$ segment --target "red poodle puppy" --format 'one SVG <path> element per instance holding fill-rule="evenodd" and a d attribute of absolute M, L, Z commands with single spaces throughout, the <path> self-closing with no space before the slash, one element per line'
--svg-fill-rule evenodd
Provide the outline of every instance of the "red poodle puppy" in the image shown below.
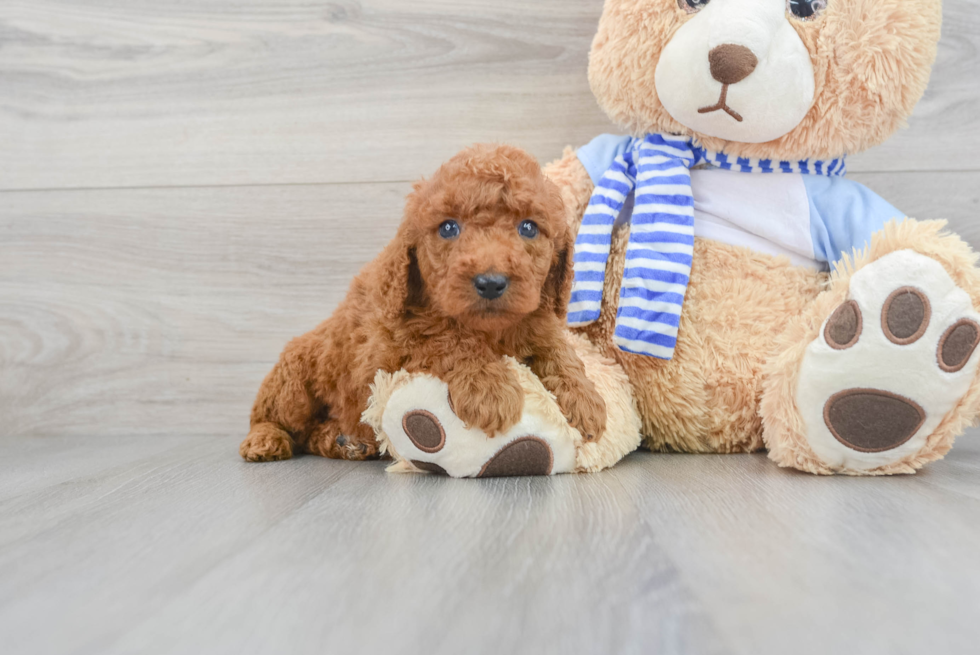
<path fill-rule="evenodd" d="M 466 150 L 442 166 L 431 180 L 418 182 L 408 199 L 405 216 L 393 242 L 355 278 L 347 297 L 331 317 L 311 332 L 292 341 L 262 385 L 251 415 L 251 430 L 239 451 L 250 462 L 291 458 L 295 448 L 321 456 L 358 460 L 376 456 L 377 446 L 372 429 L 360 421 L 371 392 L 369 387 L 379 369 L 430 373 L 447 382 L 453 409 L 468 427 L 477 427 L 492 435 L 506 431 L 521 419 L 524 392 L 501 360 L 506 354 L 526 363 L 556 397 L 570 423 L 590 439 L 600 439 L 606 422 L 606 408 L 564 335 L 564 320 L 572 278 L 573 236 L 568 228 L 559 191 L 543 174 L 536 160 L 518 148 L 480 145 Z"/>

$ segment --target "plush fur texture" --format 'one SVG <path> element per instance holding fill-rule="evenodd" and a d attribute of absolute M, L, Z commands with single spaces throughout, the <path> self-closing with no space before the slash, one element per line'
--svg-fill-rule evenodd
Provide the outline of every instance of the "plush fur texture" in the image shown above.
<path fill-rule="evenodd" d="M 574 149 L 569 147 L 564 150 L 563 157 L 545 166 L 544 171 L 545 175 L 555 183 L 560 190 L 565 208 L 567 220 L 573 234 L 577 234 L 578 228 L 590 200 L 594 186 L 586 170 L 578 158 Z"/>
<path fill-rule="evenodd" d="M 795 129 L 775 140 L 759 144 L 742 143 L 698 135 L 671 117 L 660 102 L 654 78 L 660 54 L 682 24 L 695 18 L 679 6 L 677 0 L 607 0 L 590 57 L 589 79 L 600 105 L 616 123 L 636 137 L 657 131 L 696 136 L 707 148 L 733 155 L 779 159 L 830 158 L 862 151 L 881 143 L 903 125 L 927 86 L 940 34 L 941 0 L 831 0 L 821 16 L 806 22 L 787 17 L 810 53 L 815 75 L 815 100 L 809 112 Z"/>
<path fill-rule="evenodd" d="M 571 425 L 593 440 L 601 437 L 606 421 L 605 408 L 564 333 L 565 310 L 570 289 L 573 234 L 568 228 L 562 197 L 531 156 L 513 147 L 479 146 L 466 150 L 441 167 L 431 180 L 419 182 L 408 200 L 404 218 L 397 235 L 380 256 L 360 273 L 334 315 L 313 331 L 291 342 L 261 387 L 251 417 L 252 430 L 239 449 L 244 459 L 262 461 L 289 458 L 296 444 L 306 452 L 334 458 L 363 459 L 378 454 L 373 429 L 360 421 L 377 371 L 426 371 L 446 381 L 456 414 L 470 427 L 477 427 L 492 435 L 506 430 L 520 419 L 524 404 L 522 386 L 502 360 L 506 354 L 526 363 L 557 399 Z M 510 282 L 505 294 L 493 301 L 481 298 L 474 287 L 474 276 L 488 273 L 506 275 Z M 448 239 L 440 235 L 440 225 L 451 217 L 461 226 L 458 236 Z M 540 232 L 535 239 L 520 235 L 517 227 L 527 219 L 535 222 Z"/>
<path fill-rule="evenodd" d="M 756 254 L 745 249 L 700 239 L 696 241 L 692 274 L 674 358 L 669 361 L 623 352 L 613 342 L 615 316 L 628 236 L 626 229 L 616 233 L 607 274 L 602 318 L 582 331 L 595 343 L 604 344 L 607 356 L 614 357 L 623 367 L 632 383 L 643 423 L 644 444 L 652 450 L 694 452 L 750 452 L 762 448 L 762 426 L 757 404 L 762 392 L 762 369 L 772 351 L 774 339 L 783 331 L 787 320 L 803 312 L 820 291 L 822 275 L 790 265 L 789 260 Z"/>
<path fill-rule="evenodd" d="M 758 413 L 758 401 L 762 393 L 762 370 L 773 349 L 773 343 L 791 317 L 800 315 L 819 293 L 828 276 L 794 266 L 786 259 L 757 254 L 745 249 L 700 239 L 696 241 L 694 264 L 674 358 L 668 361 L 622 352 L 613 342 L 620 284 L 625 263 L 628 230 L 622 227 L 615 234 L 605 281 L 603 311 L 600 321 L 579 330 L 622 365 L 633 385 L 643 424 L 644 445 L 653 450 L 691 452 L 751 452 L 763 447 L 761 418 Z M 583 213 L 593 186 L 575 153 L 567 151 L 563 159 L 546 166 L 545 172 L 563 185 L 567 205 L 570 199 Z M 581 213 L 575 217 L 575 230 L 581 218 Z"/>
<path fill-rule="evenodd" d="M 612 466 L 640 445 L 642 426 L 628 377 L 615 360 L 605 355 L 602 350 L 580 335 L 569 334 L 568 337 L 585 366 L 586 372 L 607 407 L 606 437 L 599 441 L 577 440 L 576 472 L 596 472 Z M 552 417 L 557 420 L 556 412 L 552 409 Z"/>

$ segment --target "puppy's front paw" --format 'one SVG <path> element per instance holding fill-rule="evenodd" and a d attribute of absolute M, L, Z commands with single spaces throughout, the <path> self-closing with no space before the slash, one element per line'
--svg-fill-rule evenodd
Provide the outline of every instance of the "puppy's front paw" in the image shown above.
<path fill-rule="evenodd" d="M 577 382 L 562 384 L 555 392 L 558 403 L 570 425 L 581 433 L 586 441 L 598 441 L 603 435 L 606 427 L 607 419 L 606 405 L 596 390 L 592 382 L 588 380 L 582 380 Z"/>
<path fill-rule="evenodd" d="M 336 422 L 328 421 L 311 429 L 306 438 L 304 447 L 309 452 L 316 455 L 333 459 L 341 459 L 353 461 L 360 461 L 378 458 L 378 446 L 374 438 L 373 431 L 370 427 L 364 424 L 360 424 L 353 429 L 344 433 Z"/>
<path fill-rule="evenodd" d="M 505 370 L 501 372 L 492 367 L 479 375 L 454 377 L 449 383 L 449 393 L 454 412 L 465 424 L 467 428 L 478 428 L 493 437 L 510 429 L 520 421 L 523 412 L 524 400 L 523 390 L 517 380 Z"/>
<path fill-rule="evenodd" d="M 240 446 L 239 452 L 243 459 L 250 462 L 265 462 L 286 460 L 292 458 L 292 440 L 286 431 L 277 426 L 270 423 L 261 423 L 254 426 Z"/>

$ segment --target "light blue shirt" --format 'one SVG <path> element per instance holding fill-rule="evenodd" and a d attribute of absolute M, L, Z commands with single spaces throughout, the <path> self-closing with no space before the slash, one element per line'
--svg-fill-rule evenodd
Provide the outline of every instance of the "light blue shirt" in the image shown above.
<path fill-rule="evenodd" d="M 757 214 L 749 210 L 740 215 L 746 218 L 728 219 L 738 229 L 757 235 L 769 235 L 773 233 L 772 226 L 752 225 L 753 221 L 765 220 L 804 221 L 808 224 L 809 236 L 807 248 L 812 248 L 812 260 L 826 264 L 833 264 L 855 248 L 862 249 L 869 245 L 871 236 L 881 230 L 889 220 L 905 218 L 904 214 L 865 186 L 842 177 L 830 177 L 818 174 L 772 173 L 776 176 L 796 176 L 801 179 L 806 198 L 800 198 L 799 207 L 808 207 L 808 216 L 795 211 L 783 218 L 756 218 Z M 630 137 L 602 134 L 576 153 L 595 184 L 603 176 L 617 157 L 624 154 L 631 141 Z M 766 199 L 752 196 L 747 190 L 748 197 L 740 200 L 751 210 L 751 203 L 764 203 Z M 724 171 L 723 175 L 752 176 L 761 174 Z M 695 189 L 696 200 L 702 190 Z M 746 245 L 740 240 L 736 240 L 737 245 Z M 795 252 L 800 251 L 796 243 Z"/>

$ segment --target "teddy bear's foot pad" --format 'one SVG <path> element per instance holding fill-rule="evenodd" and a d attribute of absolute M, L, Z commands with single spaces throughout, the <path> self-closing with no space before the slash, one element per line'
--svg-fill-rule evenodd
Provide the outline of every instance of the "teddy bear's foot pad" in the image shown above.
<path fill-rule="evenodd" d="M 839 393 L 829 400 L 825 409 L 825 420 L 834 437 L 844 445 L 854 450 L 867 453 L 888 451 L 898 447 L 913 437 L 926 420 L 925 410 L 915 402 L 892 393 L 870 389 L 855 389 Z"/>
<path fill-rule="evenodd" d="M 545 440 L 532 436 L 526 436 L 515 440 L 502 447 L 481 469 L 476 477 L 484 478 L 495 477 L 546 476 L 551 474 L 554 463 L 554 456 L 551 448 Z M 414 410 L 405 414 L 402 421 L 402 426 L 406 436 L 418 449 L 430 454 L 438 453 L 446 445 L 446 432 L 436 416 L 426 410 Z M 450 475 L 443 467 L 433 462 L 413 459 L 412 464 L 420 470 L 439 475 Z"/>
<path fill-rule="evenodd" d="M 813 452 L 832 471 L 873 472 L 901 461 L 912 461 L 950 412 L 968 392 L 976 374 L 980 341 L 980 318 L 966 292 L 959 288 L 939 262 L 907 249 L 889 254 L 857 271 L 851 279 L 848 297 L 828 318 L 818 339 L 808 346 L 800 374 L 796 400 L 806 426 L 806 437 Z"/>
<path fill-rule="evenodd" d="M 431 376 L 419 374 L 393 392 L 385 408 L 382 423 L 391 447 L 403 462 L 410 463 L 412 470 L 455 477 L 494 477 L 543 476 L 573 471 L 576 465 L 575 438 L 570 428 L 556 426 L 555 421 L 546 419 L 531 402 L 521 421 L 506 433 L 490 438 L 480 430 L 467 428 L 453 411 L 445 383 Z M 392 470 L 406 470 L 400 461 Z M 424 400 L 425 408 L 419 407 L 419 400 Z"/>

